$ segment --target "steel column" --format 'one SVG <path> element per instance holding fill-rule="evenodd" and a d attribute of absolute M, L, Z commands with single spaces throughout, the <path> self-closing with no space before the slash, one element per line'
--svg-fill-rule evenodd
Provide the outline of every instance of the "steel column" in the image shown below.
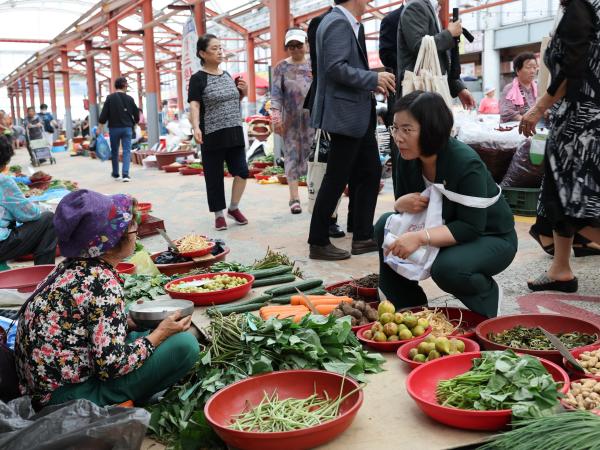
<path fill-rule="evenodd" d="M 34 80 L 33 73 L 29 73 L 28 76 L 28 87 L 31 105 L 31 106 L 35 108 L 35 99 L 34 84 Z"/>
<path fill-rule="evenodd" d="M 152 27 L 148 27 L 145 31 L 143 39 L 144 43 L 144 76 L 146 87 L 146 115 L 148 131 L 148 144 L 150 148 L 159 142 L 159 130 L 157 90 L 157 79 L 154 42 L 154 31 Z M 146 24 L 153 22 L 152 0 L 145 0 L 142 4 L 142 21 Z"/>
<path fill-rule="evenodd" d="M 114 84 L 116 79 L 120 77 L 120 66 L 119 43 L 115 41 L 119 40 L 118 39 L 118 21 L 114 20 L 108 24 L 108 38 L 111 43 L 110 48 L 111 72 L 111 76 L 110 91 L 111 93 L 115 91 Z"/>
<path fill-rule="evenodd" d="M 88 40 L 83 44 L 85 45 L 86 59 L 86 73 L 88 96 L 89 125 L 90 129 L 98 125 L 99 110 L 98 109 L 98 101 L 96 89 L 96 78 L 94 58 L 90 53 L 92 49 L 92 42 Z"/>
<path fill-rule="evenodd" d="M 139 102 L 138 106 L 144 110 L 143 105 L 143 89 L 142 76 L 141 72 L 139 72 L 135 75 L 137 75 L 137 82 L 138 98 L 138 102 Z"/>
<path fill-rule="evenodd" d="M 248 105 L 249 109 L 248 114 L 252 115 L 256 113 L 256 86 L 255 63 L 255 43 L 254 38 L 248 36 L 246 40 L 247 51 L 247 55 L 248 93 Z"/>
<path fill-rule="evenodd" d="M 61 50 L 61 66 L 63 86 L 64 97 L 65 111 L 65 119 L 64 119 L 66 134 L 67 139 L 73 139 L 73 128 L 71 112 L 71 107 L 70 78 L 68 60 L 68 54 L 66 49 L 63 50 Z"/>
<path fill-rule="evenodd" d="M 26 89 L 26 84 L 24 76 L 20 81 L 21 86 L 21 90 L 23 102 L 24 116 L 26 116 L 27 110 L 27 101 L 26 96 L 27 98 Z"/>
<path fill-rule="evenodd" d="M 47 65 L 49 72 L 49 87 L 51 106 L 50 104 L 51 110 L 52 115 L 57 118 L 57 112 L 56 91 L 54 65 L 54 61 L 50 60 Z"/>
<path fill-rule="evenodd" d="M 199 36 L 206 34 L 206 8 L 204 0 L 198 0 L 194 5 L 194 18 L 197 34 Z"/>
<path fill-rule="evenodd" d="M 39 67 L 37 71 L 38 96 L 39 98 L 40 105 L 45 103 L 44 85 L 43 82 L 43 67 Z"/>
<path fill-rule="evenodd" d="M 179 114 L 180 120 L 183 116 L 185 111 L 184 109 L 183 88 L 182 65 L 181 60 L 176 61 L 176 69 L 177 91 L 177 103 Z"/>
<path fill-rule="evenodd" d="M 284 45 L 285 34 L 290 25 L 290 0 L 277 0 L 279 1 L 270 2 L 270 28 L 271 66 L 273 67 L 286 57 Z"/>

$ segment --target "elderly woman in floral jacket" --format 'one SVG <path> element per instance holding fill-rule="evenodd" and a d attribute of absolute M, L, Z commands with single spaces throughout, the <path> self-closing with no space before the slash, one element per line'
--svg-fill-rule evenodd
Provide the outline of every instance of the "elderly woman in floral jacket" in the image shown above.
<path fill-rule="evenodd" d="M 62 255 L 67 257 L 36 290 L 28 300 L 18 324 L 15 351 L 21 392 L 32 396 L 34 406 L 38 408 L 48 404 L 56 404 L 75 399 L 87 399 L 101 406 L 121 403 L 129 400 L 140 402 L 176 383 L 193 367 L 199 356 L 198 343 L 192 334 L 182 332 L 190 327 L 191 317 L 180 319 L 177 313 L 167 318 L 151 333 L 134 333 L 135 325 L 128 318 L 125 310 L 123 289 L 115 267 L 121 260 L 131 255 L 134 249 L 137 231 L 133 199 L 125 195 L 107 196 L 87 190 L 80 190 L 67 195 L 57 207 L 54 223 Z"/>

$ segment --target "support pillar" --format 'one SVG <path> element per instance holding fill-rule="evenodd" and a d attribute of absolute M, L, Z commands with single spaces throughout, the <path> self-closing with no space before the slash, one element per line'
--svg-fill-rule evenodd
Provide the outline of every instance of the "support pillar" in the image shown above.
<path fill-rule="evenodd" d="M 120 67 L 119 44 L 115 43 L 110 45 L 111 72 L 110 91 L 111 93 L 115 91 L 114 84 L 116 79 L 120 77 Z M 108 24 L 108 31 L 109 41 L 112 42 L 118 40 L 118 19 Z"/>
<path fill-rule="evenodd" d="M 57 105 L 56 96 L 55 73 L 55 68 L 54 61 L 52 60 L 48 62 L 49 78 L 49 86 L 50 96 L 51 106 L 50 104 L 51 112 L 55 118 L 57 116 Z"/>
<path fill-rule="evenodd" d="M 182 69 L 182 65 L 181 60 L 176 60 L 176 69 L 177 91 L 177 106 L 179 111 L 179 115 L 180 119 L 183 118 L 184 112 L 183 85 Z"/>
<path fill-rule="evenodd" d="M 20 100 L 19 94 L 17 89 L 15 93 L 16 105 L 16 109 L 17 115 L 14 119 L 14 124 L 17 125 L 21 125 L 21 120 L 22 118 Z"/>
<path fill-rule="evenodd" d="M 197 35 L 200 36 L 206 34 L 206 12 L 205 1 L 199 0 L 194 4 L 194 18 L 196 29 Z"/>
<path fill-rule="evenodd" d="M 89 122 L 90 130 L 94 127 L 98 125 L 99 112 L 98 105 L 98 101 L 96 89 L 96 76 L 94 58 L 91 54 L 92 48 L 92 42 L 88 40 L 84 42 L 86 54 L 86 74 L 88 101 Z"/>
<path fill-rule="evenodd" d="M 64 96 L 65 112 L 65 116 L 64 120 L 67 139 L 73 139 L 73 126 L 71 112 L 71 104 L 70 81 L 68 58 L 67 50 L 65 49 L 61 51 L 61 66 L 63 86 Z"/>
<path fill-rule="evenodd" d="M 137 82 L 138 100 L 138 104 L 139 108 L 141 108 L 145 111 L 144 107 L 143 106 L 143 91 L 142 74 L 141 72 L 137 72 Z"/>
<path fill-rule="evenodd" d="M 253 37 L 248 36 L 246 40 L 247 49 L 247 53 L 248 95 L 248 115 L 252 115 L 256 113 L 256 85 L 255 62 L 255 42 Z"/>
<path fill-rule="evenodd" d="M 35 108 L 35 99 L 34 84 L 34 80 L 33 73 L 29 73 L 28 76 L 28 87 L 30 99 L 30 106 L 31 106 Z"/>
<path fill-rule="evenodd" d="M 148 131 L 148 144 L 150 148 L 156 144 L 159 140 L 158 100 L 157 97 L 157 74 L 155 56 L 154 36 L 153 27 L 146 28 L 143 37 L 144 47 L 144 72 L 146 99 L 146 115 Z M 142 20 L 145 25 L 153 21 L 152 0 L 145 0 L 142 4 Z"/>
<path fill-rule="evenodd" d="M 39 67 L 37 73 L 38 95 L 40 103 L 40 105 L 45 103 L 44 83 L 43 74 L 43 67 Z"/>
<path fill-rule="evenodd" d="M 10 88 L 9 93 L 10 106 L 11 110 L 11 116 L 14 124 L 15 123 L 16 125 L 16 122 L 15 117 L 16 119 L 15 110 L 15 102 L 14 93 L 12 89 L 13 88 Z"/>
<path fill-rule="evenodd" d="M 500 26 L 500 18 L 495 15 L 490 15 L 485 18 L 485 28 L 483 40 L 482 65 L 485 69 L 483 72 L 483 88 L 492 87 L 496 89 L 496 98 L 498 98 L 501 93 L 500 78 L 501 80 L 500 72 L 501 60 L 500 51 L 495 49 L 495 33 L 494 29 Z"/>
<path fill-rule="evenodd" d="M 269 11 L 270 9 L 270 26 L 271 60 L 271 67 L 275 67 L 277 63 L 286 58 L 286 56 L 284 45 L 285 34 L 290 25 L 290 0 L 277 0 L 279 1 L 270 2 Z"/>
<path fill-rule="evenodd" d="M 21 86 L 21 90 L 23 102 L 24 116 L 25 118 L 27 111 L 27 101 L 26 84 L 24 76 L 20 81 Z"/>
<path fill-rule="evenodd" d="M 157 102 L 159 110 L 163 109 L 162 108 L 162 99 L 161 78 L 161 74 L 159 70 L 157 70 L 156 82 L 156 86 Z"/>
<path fill-rule="evenodd" d="M 98 95 L 99 103 L 102 103 L 102 83 L 100 82 L 98 82 L 98 87 L 97 91 Z"/>
<path fill-rule="evenodd" d="M 447 29 L 445 28 L 449 25 L 450 17 L 449 0 L 439 0 L 439 17 L 442 28 L 443 29 Z"/>

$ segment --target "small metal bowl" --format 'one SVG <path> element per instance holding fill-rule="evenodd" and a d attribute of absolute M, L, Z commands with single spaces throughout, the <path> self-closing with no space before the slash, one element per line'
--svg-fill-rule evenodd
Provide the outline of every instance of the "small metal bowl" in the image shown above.
<path fill-rule="evenodd" d="M 146 301 L 140 300 L 130 307 L 129 313 L 133 321 L 139 326 L 146 329 L 152 329 L 158 326 L 160 322 L 177 311 L 181 311 L 181 317 L 185 317 L 191 315 L 194 310 L 194 303 L 187 300 L 162 300 Z"/>

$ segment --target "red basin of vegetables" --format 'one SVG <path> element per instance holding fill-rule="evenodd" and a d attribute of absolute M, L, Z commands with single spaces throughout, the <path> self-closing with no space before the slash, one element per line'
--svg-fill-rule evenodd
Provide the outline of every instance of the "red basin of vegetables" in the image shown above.
<path fill-rule="evenodd" d="M 265 167 L 270 167 L 274 165 L 274 163 L 270 162 L 261 162 L 255 161 L 257 162 L 252 162 L 252 164 L 251 164 L 253 168 L 262 169 L 267 168 Z"/>
<path fill-rule="evenodd" d="M 173 299 L 179 299 L 190 300 L 197 306 L 208 306 L 222 304 L 241 299 L 246 296 L 251 289 L 254 281 L 254 276 L 246 273 L 226 272 L 205 274 L 186 277 L 172 281 L 165 286 L 165 289 Z M 243 285 L 232 288 L 219 291 L 200 293 L 187 293 L 177 292 L 171 289 L 176 284 L 209 278 L 213 278 L 218 275 L 226 275 L 244 278 L 249 281 Z"/>
<path fill-rule="evenodd" d="M 204 249 L 188 252 L 180 252 L 181 255 L 186 258 L 196 258 L 207 255 L 207 254 L 211 253 L 214 248 L 217 244 L 215 242 L 209 241 Z M 179 244 L 178 240 L 174 243 Z"/>
<path fill-rule="evenodd" d="M 272 177 L 270 176 L 272 175 L 262 175 L 256 174 L 254 177 L 255 179 L 259 181 L 263 180 L 267 180 Z"/>
<path fill-rule="evenodd" d="M 489 318 L 464 308 L 456 307 L 444 307 L 438 309 L 445 314 L 449 321 L 455 324 L 461 323 L 461 328 L 466 329 L 466 332 L 455 331 L 451 336 L 456 337 L 463 337 L 471 339 L 475 338 L 475 327 L 482 322 Z M 422 311 L 423 307 L 413 307 L 409 308 L 403 309 L 399 312 L 411 311 L 412 312 L 418 312 Z"/>
<path fill-rule="evenodd" d="M 0 289 L 17 289 L 19 292 L 24 293 L 33 292 L 39 283 L 45 279 L 52 271 L 55 267 L 55 265 L 37 265 L 28 267 L 14 269 L 0 272 Z"/>
<path fill-rule="evenodd" d="M 250 377 L 224 388 L 213 395 L 205 405 L 204 412 L 206 419 L 218 435 L 232 448 L 238 448 L 242 450 L 298 450 L 311 449 L 329 442 L 345 431 L 350 426 L 363 402 L 363 392 L 359 390 L 341 403 L 339 417 L 313 427 L 293 431 L 268 433 L 239 431 L 230 429 L 231 418 L 245 410 L 248 402 L 252 407 L 260 403 L 265 393 L 271 394 L 276 390 L 280 399 L 293 398 L 306 398 L 312 395 L 316 388 L 317 393 L 326 393 L 331 398 L 337 397 L 341 391 L 343 396 L 356 389 L 358 385 L 355 381 L 335 373 L 316 370 L 287 370 Z"/>
<path fill-rule="evenodd" d="M 217 262 L 225 260 L 230 251 L 230 247 L 223 247 L 223 252 L 212 256 L 212 258 L 208 258 L 196 261 L 192 260 L 186 262 L 170 264 L 156 264 L 157 268 L 163 274 L 171 276 L 179 274 L 184 274 L 195 268 L 208 267 Z M 154 262 L 161 252 L 151 254 L 151 258 Z"/>
<path fill-rule="evenodd" d="M 116 269 L 119 274 L 133 274 L 135 271 L 136 265 L 132 263 L 122 262 L 121 262 L 117 264 Z"/>
<path fill-rule="evenodd" d="M 581 372 L 573 367 L 565 358 L 562 359 L 563 365 L 567 370 L 571 379 L 571 380 L 575 380 L 585 378 L 590 378 L 600 382 L 600 374 L 595 375 L 590 373 Z M 592 351 L 600 349 L 600 344 L 594 344 L 586 346 L 577 348 L 570 351 L 570 352 L 577 360 L 581 354 L 586 351 Z"/>
<path fill-rule="evenodd" d="M 382 352 L 394 352 L 398 350 L 398 348 L 407 343 L 415 340 L 419 340 L 427 336 L 432 330 L 431 326 L 426 329 L 423 335 L 415 338 L 404 340 L 380 342 L 373 340 L 368 339 L 364 337 L 364 333 L 370 328 L 370 325 L 365 325 L 358 330 L 356 334 L 358 339 L 363 343 L 372 348 Z"/>
<path fill-rule="evenodd" d="M 172 166 L 168 165 L 170 166 L 163 166 L 162 169 L 167 173 L 178 173 L 180 169 L 184 168 L 186 166 Z"/>
<path fill-rule="evenodd" d="M 376 288 L 368 288 L 359 286 L 354 282 L 350 282 L 351 285 L 356 288 L 357 294 L 368 299 L 377 300 L 378 296 L 378 289 Z"/>
<path fill-rule="evenodd" d="M 508 426 L 511 420 L 512 414 L 511 410 L 484 411 L 466 410 L 439 405 L 436 398 L 436 389 L 439 381 L 449 379 L 469 371 L 472 367 L 472 360 L 481 356 L 481 352 L 471 352 L 443 357 L 424 364 L 412 371 L 408 376 L 406 382 L 407 391 L 423 412 L 436 421 L 459 429 L 495 431 L 500 430 Z M 569 390 L 569 378 L 566 372 L 555 363 L 540 358 L 540 361 L 556 381 L 564 384 L 560 391 L 564 394 Z"/>
<path fill-rule="evenodd" d="M 197 169 L 186 167 L 184 168 L 180 168 L 179 171 L 180 174 L 186 176 L 195 175 L 199 175 L 203 174 L 203 169 L 195 168 Z"/>
<path fill-rule="evenodd" d="M 510 329 L 518 325 L 526 327 L 535 327 L 540 326 L 553 334 L 569 332 L 580 332 L 590 334 L 596 334 L 600 339 L 600 327 L 590 322 L 570 316 L 551 314 L 520 314 L 497 317 L 489 319 L 479 324 L 475 330 L 477 338 L 485 350 L 504 350 L 510 347 L 493 342 L 487 338 L 488 333 L 492 332 L 496 333 Z M 558 364 L 562 364 L 562 357 L 558 350 L 544 350 L 514 349 L 517 352 L 531 355 L 549 360 Z M 600 344 L 599 338 L 594 344 Z"/>
<path fill-rule="evenodd" d="M 421 363 L 423 362 L 414 361 L 409 358 L 409 352 L 412 348 L 416 348 L 424 339 L 414 340 L 403 345 L 397 350 L 397 356 L 411 368 L 411 370 L 426 364 L 430 363 L 432 361 Z M 480 347 L 478 343 L 470 339 L 462 337 L 454 337 L 457 339 L 462 341 L 465 345 L 465 349 L 463 353 L 480 351 Z M 446 358 L 451 355 L 446 356 L 441 357 Z"/>

